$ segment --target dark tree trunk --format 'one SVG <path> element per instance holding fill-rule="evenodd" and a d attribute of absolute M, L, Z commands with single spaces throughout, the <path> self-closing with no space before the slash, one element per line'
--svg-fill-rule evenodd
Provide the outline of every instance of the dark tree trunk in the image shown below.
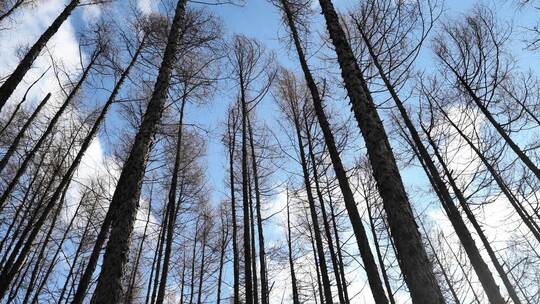
<path fill-rule="evenodd" d="M 229 177 L 231 201 L 232 225 L 232 236 L 233 258 L 233 304 L 239 304 L 239 265 L 237 235 L 237 225 L 235 192 L 234 163 L 235 150 L 236 138 L 236 127 L 234 113 L 232 113 L 229 117 L 228 133 L 229 157 Z"/>
<path fill-rule="evenodd" d="M 338 16 L 333 5 L 330 0 L 319 0 L 329 33 L 335 49 L 343 78 L 356 120 L 364 138 L 369 158 L 387 216 L 392 235 L 396 243 L 398 259 L 414 303 L 431 304 L 445 303 L 434 275 L 420 236 L 408 198 L 383 124 L 377 112 L 375 104 L 368 89 L 353 52 L 340 25 Z"/>
<path fill-rule="evenodd" d="M 383 304 L 388 303 L 375 261 L 371 251 L 368 239 L 359 213 L 357 209 L 353 194 L 348 181 L 345 170 L 341 161 L 329 123 L 326 117 L 319 92 L 306 60 L 292 14 L 286 0 L 281 0 L 292 35 L 301 65 L 312 99 L 318 121 L 324 136 L 326 145 L 343 195 L 345 204 L 353 229 L 366 271 L 371 290 L 377 304 Z M 405 218 L 407 214 L 403 213 L 400 218 Z"/>
<path fill-rule="evenodd" d="M 339 235 L 336 222 L 336 216 L 334 210 L 334 205 L 332 201 L 332 196 L 327 183 L 327 187 L 329 202 L 330 210 L 334 236 L 335 236 L 337 256 L 338 258 L 338 262 L 340 270 L 341 279 L 346 298 L 349 298 L 347 290 L 348 288 L 347 279 L 345 274 L 345 270 L 341 248 Z"/>
<path fill-rule="evenodd" d="M 248 178 L 249 192 L 248 190 L 249 196 L 249 216 L 250 226 L 251 242 L 250 246 L 251 252 L 252 275 L 253 281 L 253 304 L 259 304 L 258 287 L 258 279 L 256 269 L 257 271 L 256 252 L 255 229 L 255 222 L 253 210 L 253 201 L 252 188 L 251 175 L 249 175 Z"/>
<path fill-rule="evenodd" d="M 205 223 L 204 223 L 202 240 L 201 247 L 201 261 L 199 271 L 199 281 L 197 297 L 197 304 L 202 304 L 202 291 L 204 275 L 205 267 L 205 263 L 206 251 L 207 243 L 208 231 L 205 231 L 209 228 L 207 227 L 206 227 L 208 219 L 205 219 Z"/>
<path fill-rule="evenodd" d="M 288 194 L 287 192 L 287 235 L 288 255 L 289 263 L 291 278 L 292 291 L 293 299 L 293 304 L 300 304 L 298 289 L 295 271 L 294 266 L 294 262 L 292 252 L 292 238 L 290 218 L 290 214 Z"/>
<path fill-rule="evenodd" d="M 488 170 L 499 187 L 516 211 L 517 213 L 525 224 L 530 230 L 533 234 L 536 239 L 540 242 L 540 230 L 535 222 L 528 213 L 521 205 L 518 200 L 510 190 L 506 184 L 493 165 L 489 162 L 485 156 L 475 145 L 461 129 L 452 121 L 448 115 L 437 102 L 436 103 L 440 111 L 446 119 L 458 133 L 467 143 L 470 147 L 480 159 L 484 165 Z"/>
<path fill-rule="evenodd" d="M 80 2 L 80 0 L 71 0 L 61 13 L 53 22 L 49 28 L 43 33 L 26 54 L 17 67 L 7 79 L 0 87 L 0 112 L 6 103 L 32 65 L 35 60 L 46 45 L 49 40 L 54 36 L 64 22 L 70 15 Z"/>
<path fill-rule="evenodd" d="M 332 298 L 331 285 L 329 277 L 320 229 L 318 219 L 315 203 L 312 192 L 311 183 L 307 166 L 307 162 L 304 149 L 304 145 L 302 141 L 301 127 L 296 105 L 291 105 L 291 109 L 293 113 L 294 124 L 300 158 L 302 169 L 304 182 L 309 208 L 317 254 L 319 256 L 319 260 L 322 283 L 324 294 L 327 303 L 332 303 Z"/>
<path fill-rule="evenodd" d="M 142 238 L 140 242 L 137 254 L 133 268 L 127 292 L 125 297 L 126 301 L 126 304 L 130 304 L 133 303 L 133 292 L 138 270 L 139 268 L 141 258 L 143 255 L 143 249 L 147 235 L 147 230 L 150 222 L 153 192 L 151 188 L 149 198 L 149 204 L 147 220 L 144 228 Z"/>
<path fill-rule="evenodd" d="M 251 252 L 250 248 L 251 240 L 249 214 L 250 210 L 249 199 L 248 164 L 247 141 L 247 117 L 248 113 L 246 101 L 244 82 L 242 73 L 239 73 L 240 79 L 242 128 L 242 157 L 241 161 L 242 171 L 242 182 L 243 204 L 243 235 L 244 257 L 244 270 L 245 274 L 244 278 L 245 284 L 245 300 L 246 304 L 254 304 L 253 295 L 253 286 Z"/>
<path fill-rule="evenodd" d="M 224 214 L 225 218 L 221 220 L 223 224 L 222 227 L 222 238 L 221 243 L 219 263 L 218 278 L 217 287 L 216 304 L 221 304 L 221 294 L 223 278 L 224 263 L 226 253 L 229 241 L 229 225 L 227 221 L 227 216 Z"/>
<path fill-rule="evenodd" d="M 178 0 L 162 63 L 155 84 L 154 91 L 128 157 L 124 165 L 114 193 L 109 211 L 113 214 L 113 218 L 110 235 L 97 285 L 91 303 L 97 304 L 112 303 L 119 303 L 122 292 L 122 277 L 129 253 L 130 241 L 136 214 L 138 208 L 141 186 L 145 170 L 145 165 L 154 134 L 160 121 L 166 99 L 176 53 L 179 45 L 180 35 L 185 13 L 186 0 Z"/>
<path fill-rule="evenodd" d="M 168 208 L 164 208 L 164 216 L 162 220 L 161 227 L 159 245 L 157 253 L 156 264 L 154 272 L 155 276 L 154 275 L 153 280 L 152 291 L 150 299 L 150 303 L 153 304 L 155 303 L 158 291 L 160 276 L 162 270 L 162 266 L 161 266 L 163 258 L 163 253 L 166 240 L 167 232 L 167 226 L 169 215 Z"/>
<path fill-rule="evenodd" d="M 389 300 L 391 304 L 396 304 L 393 294 L 388 275 L 386 269 L 383 256 L 380 249 L 379 244 L 375 223 L 372 212 L 371 207 L 370 201 L 366 197 L 366 208 L 370 225 L 373 240 L 377 256 L 378 261 L 380 266 L 383 279 L 387 292 Z"/>
<path fill-rule="evenodd" d="M 309 234 L 312 251 L 314 259 L 316 274 L 318 291 L 319 296 L 321 304 L 326 303 L 325 300 L 325 296 L 323 290 L 322 282 L 321 277 L 321 273 L 319 259 L 316 248 L 315 241 L 313 236 L 313 232 L 312 225 L 309 225 L 309 217 L 306 213 L 306 220 L 308 224 Z M 332 299 L 331 300 L 330 298 L 329 303 L 331 303 Z"/>
<path fill-rule="evenodd" d="M 463 220 L 459 211 L 455 205 L 448 189 L 445 183 L 439 173 L 427 149 L 423 143 L 404 106 L 394 87 L 387 77 L 369 40 L 363 33 L 363 29 L 359 29 L 373 61 L 387 89 L 400 112 L 402 118 L 412 138 L 412 142 L 417 150 L 428 171 L 426 173 L 430 175 L 434 182 L 441 196 L 441 202 L 454 229 L 469 258 L 474 269 L 491 303 L 500 304 L 506 303 L 503 298 L 490 270 L 481 255 L 468 228 Z"/>
<path fill-rule="evenodd" d="M 304 116 L 305 131 L 307 139 L 308 147 L 308 152 L 310 160 L 312 165 L 313 177 L 315 188 L 320 205 L 321 209 L 321 213 L 323 220 L 323 224 L 324 230 L 328 245 L 336 282 L 337 287 L 338 291 L 338 295 L 340 303 L 344 304 L 349 302 L 348 296 L 345 298 L 345 293 L 343 285 L 341 281 L 341 277 L 340 270 L 335 251 L 326 210 L 325 203 L 322 192 L 319 182 L 319 176 L 317 168 L 317 164 L 314 153 L 314 149 L 312 141 L 310 128 L 309 128 L 305 111 Z"/>
<path fill-rule="evenodd" d="M 515 304 L 520 304 L 521 302 L 503 267 L 500 263 L 490 243 L 469 206 L 464 195 L 457 185 L 452 173 L 447 166 L 442 157 L 436 144 L 431 137 L 427 129 L 423 129 L 433 149 L 434 153 L 443 169 L 448 180 L 453 190 L 453 191 L 466 215 L 477 233 L 483 244 L 490 258 L 505 286 L 510 297 Z"/>
<path fill-rule="evenodd" d="M 154 252 L 152 261 L 150 274 L 149 276 L 147 290 L 145 300 L 145 304 L 151 303 L 151 292 L 156 289 L 153 283 L 154 281 L 154 276 L 158 267 L 156 266 L 158 258 L 159 252 L 162 247 L 163 234 L 165 233 L 164 225 L 160 225 L 159 230 L 158 239 Z M 162 217 L 164 218 L 166 215 L 166 208 L 164 208 Z"/>
<path fill-rule="evenodd" d="M 199 225 L 200 215 L 199 215 L 196 222 L 195 229 L 195 234 L 193 247 L 191 265 L 191 274 L 190 281 L 191 279 L 190 286 L 190 297 L 189 304 L 193 304 L 194 290 L 196 289 L 194 288 L 195 282 L 195 269 L 196 251 L 198 239 L 198 234 L 197 232 L 199 228 Z"/>
<path fill-rule="evenodd" d="M 267 278 L 266 253 L 265 249 L 264 238 L 264 233 L 262 220 L 261 207 L 261 197 L 259 184 L 258 167 L 254 144 L 253 131 L 250 120 L 248 118 L 248 124 L 250 144 L 252 163 L 253 177 L 255 194 L 256 206 L 256 214 L 258 234 L 259 254 L 260 271 L 261 289 L 261 300 L 262 304 L 269 304 L 269 292 Z"/>
<path fill-rule="evenodd" d="M 74 173 L 81 161 L 86 151 L 99 130 L 101 125 L 105 119 L 108 111 L 114 102 L 121 88 L 131 69 L 135 65 L 144 43 L 144 39 L 143 41 L 136 51 L 129 64 L 123 72 L 97 118 L 82 144 L 80 149 L 75 159 L 70 167 L 66 176 L 71 175 Z M 102 230 L 99 234 L 94 247 L 90 261 L 80 282 L 72 304 L 81 304 L 92 275 L 99 256 L 99 252 L 105 240 L 110 221 L 110 217 L 106 216 L 102 225 L 107 228 Z M 69 183 L 68 179 L 61 182 Z"/>
<path fill-rule="evenodd" d="M 184 297 L 185 281 L 186 265 L 186 257 L 184 252 L 183 259 L 182 271 L 181 284 L 181 291 L 180 300 L 180 304 L 184 304 Z"/>
<path fill-rule="evenodd" d="M 166 230 L 167 234 L 166 237 L 165 252 L 161 277 L 159 284 L 159 288 L 156 301 L 157 304 L 162 304 L 164 300 L 168 273 L 172 247 L 172 243 L 174 235 L 174 227 L 176 223 L 178 209 L 176 196 L 177 196 L 178 172 L 180 170 L 182 143 L 183 122 L 185 103 L 186 105 L 186 96 L 183 97 L 181 103 L 179 123 L 177 133 L 177 140 L 175 152 L 175 158 L 168 198 L 167 210 L 168 214 L 168 221 L 166 224 Z M 178 198 L 178 204 L 180 204 L 180 197 Z"/>

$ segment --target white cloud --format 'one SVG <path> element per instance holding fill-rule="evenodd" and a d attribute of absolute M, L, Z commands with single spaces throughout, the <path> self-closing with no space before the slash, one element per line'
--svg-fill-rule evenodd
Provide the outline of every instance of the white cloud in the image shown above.
<path fill-rule="evenodd" d="M 151 2 L 151 0 L 138 0 L 137 5 L 138 9 L 142 11 L 142 12 L 146 14 L 150 14 L 153 10 Z"/>

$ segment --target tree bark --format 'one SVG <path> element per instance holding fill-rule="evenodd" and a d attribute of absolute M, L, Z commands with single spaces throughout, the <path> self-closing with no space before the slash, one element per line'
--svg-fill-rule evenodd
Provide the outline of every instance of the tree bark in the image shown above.
<path fill-rule="evenodd" d="M 170 188 L 168 196 L 167 212 L 169 213 L 166 229 L 167 232 L 163 265 L 156 302 L 158 304 L 162 304 L 164 300 L 170 259 L 171 255 L 174 232 L 174 227 L 176 223 L 177 215 L 177 197 L 178 172 L 180 169 L 182 142 L 183 122 L 185 103 L 186 105 L 186 96 L 184 96 L 181 103 L 179 123 L 177 134 L 177 140 L 175 152 L 175 158 L 172 175 Z M 178 204 L 180 204 L 180 196 L 178 199 Z"/>
<path fill-rule="evenodd" d="M 239 304 L 239 265 L 237 235 L 237 225 L 235 192 L 234 165 L 234 161 L 236 138 L 236 125 L 235 123 L 236 119 L 233 112 L 229 116 L 228 128 L 229 162 L 229 177 L 231 201 L 232 225 L 232 236 L 233 258 L 233 304 Z"/>
<path fill-rule="evenodd" d="M 251 240 L 249 214 L 250 210 L 249 199 L 248 164 L 247 141 L 247 117 L 248 113 L 246 101 L 243 73 L 239 72 L 240 82 L 242 127 L 242 157 L 241 161 L 242 171 L 242 182 L 243 204 L 243 229 L 244 263 L 244 270 L 245 274 L 244 278 L 245 284 L 245 300 L 246 304 L 253 304 L 253 286 L 251 252 L 250 248 Z"/>
<path fill-rule="evenodd" d="M 371 290 L 376 303 L 380 304 L 384 304 L 388 303 L 379 275 L 377 267 L 371 251 L 368 239 L 359 213 L 357 209 L 353 194 L 348 181 L 345 170 L 341 161 L 329 123 L 324 112 L 322 101 L 317 86 L 307 63 L 292 14 L 286 0 L 281 0 L 292 35 L 303 72 L 309 89 L 311 94 L 312 100 L 318 121 L 324 136 L 326 145 L 343 195 L 345 204 L 353 229 L 366 271 Z M 405 218 L 405 213 L 398 217 Z"/>
<path fill-rule="evenodd" d="M 370 41 L 366 36 L 361 28 L 359 30 L 371 56 L 372 60 L 378 71 L 387 89 L 399 110 L 402 118 L 412 138 L 412 142 L 416 148 L 428 171 L 435 184 L 441 196 L 441 203 L 457 235 L 460 240 L 481 283 L 491 303 L 497 304 L 501 304 L 505 303 L 498 286 L 495 281 L 492 274 L 480 253 L 468 228 L 463 220 L 459 211 L 455 205 L 448 189 L 426 147 L 423 143 L 404 106 L 394 87 L 388 78 L 374 51 Z"/>
<path fill-rule="evenodd" d="M 337 259 L 330 230 L 329 223 L 326 211 L 325 203 L 319 182 L 319 176 L 317 168 L 317 164 L 314 153 L 314 149 L 311 136 L 311 132 L 309 128 L 306 115 L 304 110 L 304 122 L 306 135 L 308 146 L 308 153 L 312 166 L 314 184 L 316 193 L 320 204 L 324 230 L 328 245 L 337 287 L 339 300 L 341 304 L 349 303 L 349 299 L 345 297 L 345 289 L 341 281 L 341 277 L 340 270 Z"/>
<path fill-rule="evenodd" d="M 125 265 L 128 259 L 130 240 L 139 203 L 140 190 L 145 170 L 147 157 L 154 134 L 160 121 L 166 99 L 173 66 L 179 43 L 186 5 L 186 0 L 179 0 L 176 7 L 175 14 L 169 34 L 167 44 L 152 96 L 128 157 L 124 165 L 114 193 L 109 211 L 114 215 L 109 239 L 104 257 L 102 268 L 91 304 L 119 303 L 122 292 L 122 278 Z"/>
<path fill-rule="evenodd" d="M 265 249 L 264 238 L 264 233 L 262 221 L 261 206 L 261 198 L 259 182 L 258 170 L 257 157 L 255 151 L 254 141 L 253 134 L 253 129 L 250 121 L 248 118 L 248 125 L 250 145 L 252 164 L 254 187 L 255 192 L 257 228 L 258 230 L 259 257 L 260 269 L 261 291 L 261 300 L 262 304 L 269 304 L 269 292 L 267 278 L 266 253 Z"/>
<path fill-rule="evenodd" d="M 353 112 L 366 144 L 368 155 L 387 216 L 392 235 L 396 243 L 398 259 L 414 303 L 431 304 L 445 303 L 438 285 L 421 239 L 407 195 L 383 124 L 379 116 L 353 52 L 339 23 L 339 19 L 331 0 L 319 0 L 326 23 L 329 34 L 335 48 L 342 75 L 351 104 Z"/>

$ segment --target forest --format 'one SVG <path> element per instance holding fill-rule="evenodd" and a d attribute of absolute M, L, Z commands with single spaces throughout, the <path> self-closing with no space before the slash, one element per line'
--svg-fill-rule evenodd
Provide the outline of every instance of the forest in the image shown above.
<path fill-rule="evenodd" d="M 540 0 L 0 0 L 0 304 L 165 304 L 279 304 L 408 304 L 540 304 L 540 136 L 540 52 Z"/>

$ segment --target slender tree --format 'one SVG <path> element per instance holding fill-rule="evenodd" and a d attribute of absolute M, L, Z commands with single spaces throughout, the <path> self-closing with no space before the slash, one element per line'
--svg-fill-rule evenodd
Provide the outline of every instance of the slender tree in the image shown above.
<path fill-rule="evenodd" d="M 128 158 L 125 162 L 112 199 L 110 208 L 108 212 L 113 214 L 113 218 L 110 235 L 97 285 L 91 303 L 115 303 L 119 301 L 122 290 L 121 281 L 129 250 L 130 239 L 137 209 L 139 204 L 140 189 L 145 169 L 145 164 L 154 133 L 160 120 L 164 106 L 176 53 L 179 44 L 181 29 L 185 12 L 186 0 L 179 0 L 177 4 L 162 62 L 151 98 L 141 124 L 134 141 Z"/>

